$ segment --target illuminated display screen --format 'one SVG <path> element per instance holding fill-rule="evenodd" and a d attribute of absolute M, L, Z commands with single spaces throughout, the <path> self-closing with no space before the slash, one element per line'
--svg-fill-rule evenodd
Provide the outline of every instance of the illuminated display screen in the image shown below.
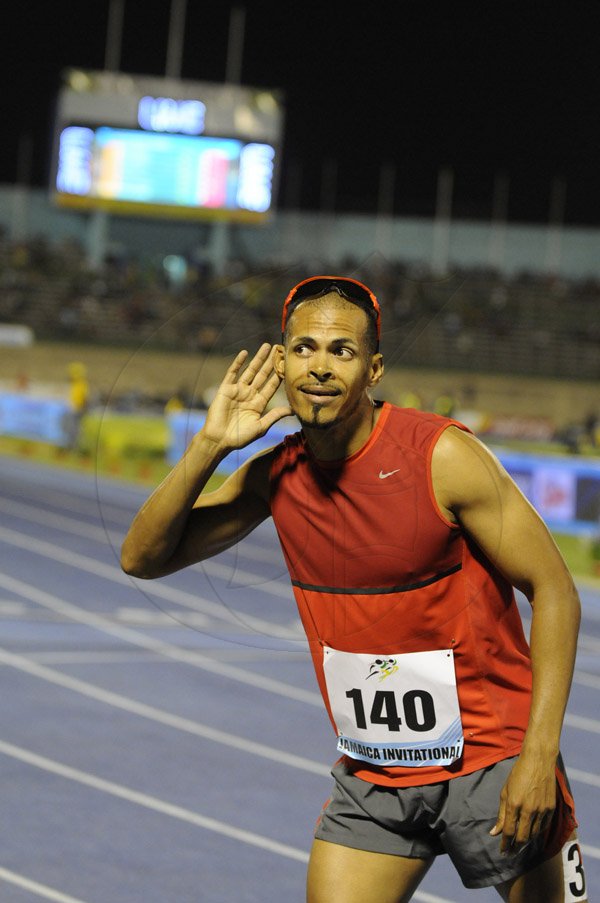
<path fill-rule="evenodd" d="M 174 213 L 224 211 L 228 213 L 260 217 L 269 211 L 272 201 L 275 150 L 270 144 L 204 135 L 161 133 L 122 128 L 70 125 L 60 132 L 55 187 L 59 202 L 70 206 L 89 207 L 104 206 L 108 209 L 151 207 Z"/>

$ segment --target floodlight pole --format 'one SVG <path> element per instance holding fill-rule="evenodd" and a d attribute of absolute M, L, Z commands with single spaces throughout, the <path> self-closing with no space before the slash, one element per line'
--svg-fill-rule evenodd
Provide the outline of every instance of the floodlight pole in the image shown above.
<path fill-rule="evenodd" d="M 321 179 L 319 225 L 321 254 L 326 260 L 331 258 L 330 246 L 333 232 L 335 217 L 335 201 L 337 181 L 337 159 L 327 158 L 322 162 Z"/>
<path fill-rule="evenodd" d="M 549 275 L 556 275 L 560 267 L 562 231 L 566 202 L 566 182 L 562 179 L 557 177 L 552 180 L 546 250 L 546 270 Z"/>
<path fill-rule="evenodd" d="M 241 77 L 245 23 L 245 8 L 235 7 L 231 11 L 230 18 L 226 61 L 225 84 L 240 85 Z M 230 251 L 230 224 L 224 220 L 217 220 L 212 224 L 211 233 L 211 259 L 216 271 L 222 273 L 229 257 Z"/>
<path fill-rule="evenodd" d="M 109 7 L 105 53 L 105 60 L 104 67 L 105 71 L 111 71 L 118 72 L 120 67 L 124 13 L 124 6 L 125 0 L 110 0 Z"/>
<path fill-rule="evenodd" d="M 171 7 L 165 75 L 170 78 L 177 79 L 181 79 L 183 49 L 184 43 L 187 0 L 172 0 Z"/>
<path fill-rule="evenodd" d="M 240 7 L 234 7 L 231 12 L 230 17 L 225 82 L 231 84 L 240 84 L 242 67 L 245 24 L 245 9 Z"/>
<path fill-rule="evenodd" d="M 396 178 L 396 165 L 392 162 L 383 162 L 380 168 L 380 172 L 375 237 L 375 247 L 386 259 L 390 253 L 394 206 L 394 193 Z"/>
<path fill-rule="evenodd" d="M 506 229 L 508 213 L 509 177 L 503 173 L 497 173 L 494 179 L 492 210 L 489 249 L 489 263 L 492 268 L 501 271 L 504 265 Z"/>
<path fill-rule="evenodd" d="M 445 275 L 448 268 L 450 240 L 450 229 L 454 175 L 452 168 L 442 167 L 439 172 L 438 177 L 435 218 L 433 232 L 432 271 L 438 275 Z"/>
<path fill-rule="evenodd" d="M 19 241 L 27 236 L 28 225 L 29 190 L 31 183 L 32 171 L 33 141 L 31 133 L 26 132 L 19 135 L 17 155 L 17 174 L 16 183 L 13 188 L 11 210 L 11 237 L 13 241 Z"/>
<path fill-rule="evenodd" d="M 89 268 L 94 271 L 100 270 L 105 261 L 109 235 L 109 214 L 107 210 L 97 209 L 89 214 L 86 238 L 86 258 Z M 120 67 L 125 0 L 109 0 L 109 4 L 105 50 L 104 71 L 119 73 Z"/>

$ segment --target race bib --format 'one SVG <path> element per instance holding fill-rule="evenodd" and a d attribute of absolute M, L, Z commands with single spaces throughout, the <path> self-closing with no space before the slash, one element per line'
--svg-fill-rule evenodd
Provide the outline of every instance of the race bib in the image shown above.
<path fill-rule="evenodd" d="M 432 765 L 450 765 L 463 754 L 463 737 L 452 649 L 425 652 L 385 655 L 342 652 L 324 646 L 324 671 L 330 704 L 338 735 L 337 749 L 350 757 L 379 766 L 422 767 Z"/>
<path fill-rule="evenodd" d="M 586 897 L 586 882 L 580 846 L 576 840 L 570 840 L 562 847 L 562 854 L 564 885 L 564 899 L 565 903 L 576 903 Z"/>

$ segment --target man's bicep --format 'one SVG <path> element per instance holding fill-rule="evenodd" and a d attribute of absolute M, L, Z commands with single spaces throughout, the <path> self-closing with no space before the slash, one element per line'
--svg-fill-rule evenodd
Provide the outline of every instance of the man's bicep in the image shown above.
<path fill-rule="evenodd" d="M 506 578 L 529 598 L 547 582 L 556 582 L 559 578 L 566 577 L 566 565 L 550 532 L 539 515 L 507 475 L 500 483 L 498 494 L 492 501 L 475 502 L 472 506 L 466 505 L 459 514 L 459 522 Z"/>
<path fill-rule="evenodd" d="M 234 501 L 206 506 L 195 507 L 189 516 L 185 531 L 179 544 L 169 562 L 169 573 L 223 552 L 240 541 L 269 516 L 270 512 L 262 499 L 252 495 L 246 497 L 240 497 Z"/>
<path fill-rule="evenodd" d="M 439 442 L 432 459 L 432 479 L 439 502 L 452 512 L 458 522 L 513 585 L 530 597 L 535 589 L 545 582 L 563 577 L 568 580 L 565 563 L 547 526 L 493 453 L 475 437 L 449 429 Z"/>
<path fill-rule="evenodd" d="M 189 516 L 179 544 L 168 562 L 166 574 L 181 569 L 224 551 L 241 540 L 270 515 L 270 508 L 268 500 L 268 477 L 270 465 L 270 457 L 264 453 L 251 459 L 227 478 L 216 490 L 199 495 Z"/>

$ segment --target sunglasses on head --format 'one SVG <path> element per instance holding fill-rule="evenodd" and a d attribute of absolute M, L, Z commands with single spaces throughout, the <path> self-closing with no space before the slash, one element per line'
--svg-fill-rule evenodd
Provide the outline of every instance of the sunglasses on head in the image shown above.
<path fill-rule="evenodd" d="M 357 280 L 348 277 L 326 276 L 313 276 L 302 281 L 292 288 L 284 302 L 282 314 L 282 334 L 284 333 L 291 305 L 295 306 L 299 302 L 306 299 L 319 297 L 335 291 L 349 301 L 363 303 L 375 312 L 376 327 L 378 341 L 380 337 L 380 307 L 377 299 L 373 292 L 365 285 Z"/>

